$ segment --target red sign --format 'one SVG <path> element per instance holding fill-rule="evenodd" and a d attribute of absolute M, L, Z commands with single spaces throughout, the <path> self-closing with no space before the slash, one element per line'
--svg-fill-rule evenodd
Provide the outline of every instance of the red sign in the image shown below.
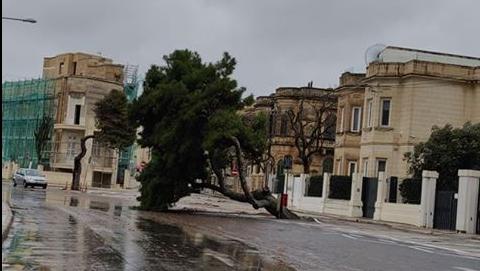
<path fill-rule="evenodd" d="M 231 173 L 233 176 L 237 176 L 238 174 L 238 169 L 237 165 L 235 161 L 232 161 L 231 168 Z"/>

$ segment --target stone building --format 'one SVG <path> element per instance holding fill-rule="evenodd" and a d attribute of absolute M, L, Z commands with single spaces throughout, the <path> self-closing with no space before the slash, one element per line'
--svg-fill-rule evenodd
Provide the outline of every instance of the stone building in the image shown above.
<path fill-rule="evenodd" d="M 480 58 L 389 46 L 380 52 L 377 58 L 368 65 L 366 75 L 343 74 L 340 80 L 340 87 L 336 89 L 339 96 L 334 173 L 341 175 L 347 175 L 354 171 L 359 172 L 364 176 L 374 177 L 382 170 L 387 176 L 408 177 L 407 163 L 404 159 L 404 154 L 413 150 L 414 144 L 428 140 L 433 125 L 442 126 L 448 123 L 458 128 L 468 121 L 476 123 L 480 122 Z"/>
<path fill-rule="evenodd" d="M 365 77 L 365 74 L 354 74 L 347 72 L 340 76 L 340 84 L 336 91 L 338 102 L 335 148 L 335 167 L 333 173 L 339 175 L 350 175 L 358 170 L 359 153 L 360 147 L 362 114 L 363 110 L 365 88 L 361 82 Z"/>
<path fill-rule="evenodd" d="M 112 60 L 101 56 L 79 53 L 67 53 L 44 58 L 43 77 L 55 81 L 56 104 L 55 109 L 52 151 L 50 158 L 50 166 L 53 171 L 70 173 L 73 169 L 74 158 L 80 151 L 80 139 L 85 136 L 95 134 L 96 130 L 95 124 L 96 120 L 93 110 L 95 103 L 100 100 L 112 90 L 123 91 L 124 85 L 124 65 L 114 64 Z M 94 139 L 86 142 L 87 152 L 82 162 L 81 182 L 86 181 L 88 186 L 109 187 L 117 183 L 118 152 L 103 146 Z"/>
<path fill-rule="evenodd" d="M 312 106 L 320 106 L 324 101 L 328 94 L 333 94 L 331 89 L 316 88 L 311 87 L 284 87 L 278 88 L 274 93 L 269 96 L 259 96 L 252 107 L 244 109 L 244 114 L 252 114 L 260 112 L 265 112 L 270 119 L 270 128 L 271 154 L 273 158 L 272 165 L 267 165 L 267 173 L 257 165 L 250 164 L 247 169 L 252 188 L 258 188 L 268 183 L 267 180 L 272 180 L 275 175 L 279 181 L 283 181 L 283 161 L 285 156 L 291 156 L 293 160 L 291 174 L 298 175 L 305 172 L 301 161 L 298 156 L 298 150 L 295 145 L 295 137 L 288 116 L 286 115 L 288 110 L 298 111 L 299 104 L 302 99 L 305 99 L 305 111 L 309 113 L 308 119 L 313 113 Z M 335 128 L 333 127 L 324 135 L 328 135 L 321 153 L 312 156 L 310 171 L 311 174 L 320 174 L 324 172 L 331 172 L 333 167 L 333 149 L 335 132 Z M 335 109 L 329 111 L 334 117 L 335 113 Z"/>

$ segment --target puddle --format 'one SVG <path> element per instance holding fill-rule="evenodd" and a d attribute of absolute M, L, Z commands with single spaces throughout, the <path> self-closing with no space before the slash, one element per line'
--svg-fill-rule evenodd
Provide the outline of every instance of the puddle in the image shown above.
<path fill-rule="evenodd" d="M 90 200 L 89 208 L 91 209 L 98 210 L 106 212 L 108 212 L 110 208 L 110 204 L 107 202 L 98 201 L 92 200 L 91 202 Z"/>
<path fill-rule="evenodd" d="M 259 251 L 240 242 L 232 240 L 222 240 L 209 237 L 200 233 L 189 233 L 176 226 L 156 223 L 145 219 L 139 219 L 136 224 L 137 228 L 144 233 L 144 237 L 136 242 L 147 252 L 158 248 L 152 244 L 159 244 L 160 251 L 153 252 L 161 262 L 173 262 L 178 261 L 178 268 L 187 268 L 190 270 L 272 270 L 281 271 L 294 269 L 282 263 L 274 262 L 265 260 L 262 256 Z"/>

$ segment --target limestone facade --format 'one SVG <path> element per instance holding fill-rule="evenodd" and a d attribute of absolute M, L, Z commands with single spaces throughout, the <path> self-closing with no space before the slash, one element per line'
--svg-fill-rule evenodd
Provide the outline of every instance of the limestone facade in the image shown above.
<path fill-rule="evenodd" d="M 333 173 L 337 175 L 348 175 L 358 172 L 360 158 L 359 157 L 361 133 L 361 127 L 360 123 L 364 104 L 364 93 L 365 89 L 360 82 L 365 78 L 365 74 L 354 74 L 346 72 L 340 78 L 340 85 L 336 90 L 338 102 L 337 109 L 337 118 L 335 144 L 334 165 L 334 169 Z M 355 121 L 357 121 L 356 128 L 352 127 Z M 357 119 L 352 119 L 356 113 Z"/>
<path fill-rule="evenodd" d="M 73 168 L 73 160 L 80 150 L 80 139 L 85 136 L 94 134 L 96 130 L 95 123 L 95 114 L 93 110 L 96 102 L 99 101 L 111 91 L 116 90 L 123 91 L 123 65 L 114 64 L 112 60 L 101 56 L 79 53 L 68 53 L 44 58 L 43 78 L 55 79 L 56 111 L 51 159 L 51 166 L 53 171 L 71 172 Z M 100 145 L 95 139 L 86 141 L 87 152 L 82 162 L 81 182 L 89 186 L 106 187 L 113 187 L 116 183 L 118 152 Z"/>
<path fill-rule="evenodd" d="M 277 172 L 283 162 L 285 156 L 290 155 L 293 159 L 291 174 L 300 175 L 303 171 L 303 166 L 301 161 L 298 156 L 298 151 L 294 143 L 294 134 L 286 115 L 287 110 L 296 110 L 302 98 L 306 101 L 304 106 L 306 111 L 312 114 L 308 107 L 314 105 L 319 105 L 327 94 L 332 92 L 332 89 L 328 89 L 309 87 L 282 87 L 277 89 L 274 93 L 269 96 L 259 96 L 252 107 L 245 109 L 248 113 L 252 113 L 265 112 L 270 119 L 271 123 L 270 132 L 272 163 L 267 169 L 268 173 L 266 177 L 265 172 L 255 165 L 248 166 L 248 175 L 251 179 L 252 187 L 260 187 L 266 183 L 266 179 L 270 176 L 283 175 L 283 172 Z M 320 174 L 325 171 L 331 171 L 329 164 L 333 166 L 334 129 L 333 128 L 332 137 L 325 141 L 323 150 L 321 154 L 314 155 L 311 162 L 310 171 L 313 174 Z M 335 110 L 333 110 L 332 114 L 335 114 Z"/>
<path fill-rule="evenodd" d="M 346 112 L 344 124 L 348 124 L 349 107 L 361 105 L 361 131 L 348 137 L 338 125 L 335 155 L 335 171 L 341 175 L 348 175 L 348 161 L 357 161 L 357 171 L 365 176 L 376 177 L 379 171 L 384 171 L 387 176 L 408 177 L 408 166 L 404 158 L 404 154 L 413 150 L 415 144 L 428 140 L 433 125 L 442 126 L 448 123 L 458 128 L 468 121 L 475 123 L 480 122 L 480 58 L 461 56 L 395 47 L 387 47 L 379 55 L 378 59 L 368 65 L 365 77 L 352 86 L 341 85 L 337 90 L 339 97 L 339 113 L 344 106 Z"/>

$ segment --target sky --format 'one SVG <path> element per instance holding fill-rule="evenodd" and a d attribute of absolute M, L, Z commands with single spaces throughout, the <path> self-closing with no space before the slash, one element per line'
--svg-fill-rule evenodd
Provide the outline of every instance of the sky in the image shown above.
<path fill-rule="evenodd" d="M 163 64 L 162 56 L 170 53 L 176 49 L 189 49 L 199 52 L 205 62 L 217 61 L 226 50 L 238 60 L 234 76 L 240 85 L 256 96 L 272 94 L 277 87 L 301 87 L 313 80 L 313 87 L 336 87 L 340 74 L 346 71 L 355 72 L 365 72 L 365 50 L 376 43 L 480 57 L 480 23 L 479 18 L 480 0 L 361 0 L 316 1 L 312 0 L 179 0 L 175 1 L 151 0 L 81 0 L 2 0 L 2 16 L 37 19 L 38 23 L 34 24 L 2 20 L 2 82 L 41 77 L 43 57 L 68 52 L 100 53 L 117 63 L 139 65 L 140 73 L 145 73 L 152 64 Z"/>

